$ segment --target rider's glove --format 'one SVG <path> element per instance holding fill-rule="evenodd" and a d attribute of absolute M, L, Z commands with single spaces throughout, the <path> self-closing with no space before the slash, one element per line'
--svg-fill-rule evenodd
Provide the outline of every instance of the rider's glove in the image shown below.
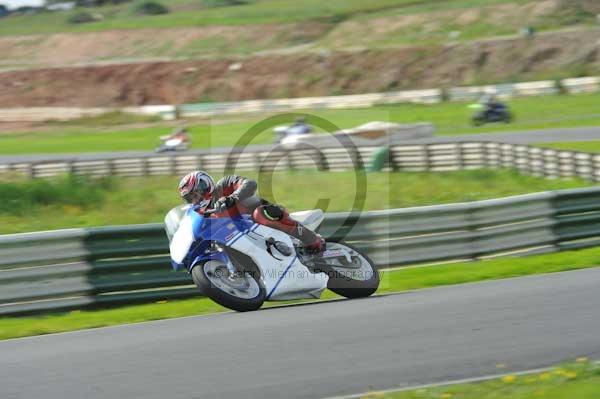
<path fill-rule="evenodd" d="M 216 202 L 214 208 L 218 210 L 219 212 L 223 212 L 235 206 L 236 202 L 236 199 L 232 196 L 228 196 L 220 199 Z"/>

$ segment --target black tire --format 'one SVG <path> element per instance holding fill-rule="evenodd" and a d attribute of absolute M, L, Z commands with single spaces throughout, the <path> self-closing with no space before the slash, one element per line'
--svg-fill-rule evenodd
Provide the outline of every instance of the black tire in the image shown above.
<path fill-rule="evenodd" d="M 476 127 L 483 125 L 485 123 L 485 119 L 482 119 L 484 118 L 478 116 L 474 116 L 472 119 L 472 125 Z"/>
<path fill-rule="evenodd" d="M 327 266 L 321 269 L 329 275 L 329 278 L 327 288 L 339 295 L 343 296 L 350 299 L 367 297 L 375 293 L 379 286 L 379 274 L 375 263 L 366 255 L 352 246 L 342 241 L 331 241 L 332 244 L 337 244 L 345 246 L 355 251 L 368 262 L 371 269 L 370 277 L 366 280 L 358 280 L 352 279 L 343 273 L 337 271 L 331 267 Z"/>
<path fill-rule="evenodd" d="M 200 289 L 202 293 L 217 303 L 230 309 L 241 312 L 252 311 L 259 309 L 265 300 L 266 296 L 266 290 L 260 279 L 260 276 L 256 273 L 245 273 L 246 278 L 250 278 L 256 282 L 258 286 L 258 292 L 255 297 L 247 298 L 242 298 L 225 291 L 213 283 L 205 270 L 207 265 L 211 262 L 215 262 L 224 266 L 222 262 L 218 261 L 207 261 L 193 267 L 191 274 L 194 282 Z"/>

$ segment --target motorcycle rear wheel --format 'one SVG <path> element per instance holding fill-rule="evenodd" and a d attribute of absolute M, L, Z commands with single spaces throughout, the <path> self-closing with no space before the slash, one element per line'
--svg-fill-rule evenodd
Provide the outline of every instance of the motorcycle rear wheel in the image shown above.
<path fill-rule="evenodd" d="M 210 298 L 217 303 L 230 309 L 241 312 L 252 311 L 259 309 L 265 300 L 266 296 L 266 289 L 260 280 L 260 276 L 252 272 L 240 272 L 233 275 L 230 274 L 225 263 L 215 260 L 204 262 L 193 267 L 191 274 L 194 282 L 199 287 L 203 294 Z"/>
<path fill-rule="evenodd" d="M 478 116 L 474 116 L 471 121 L 472 125 L 476 127 L 484 125 L 486 122 L 485 118 L 483 117 Z"/>
<path fill-rule="evenodd" d="M 357 250 L 356 248 L 342 241 L 336 242 L 327 241 L 327 251 L 334 251 L 338 249 L 351 255 L 351 261 L 343 260 L 340 258 L 329 259 L 325 258 L 318 262 L 318 267 L 329 275 L 329 279 L 327 288 L 340 295 L 351 299 L 356 298 L 367 297 L 375 293 L 379 286 L 380 279 L 379 274 L 374 262 L 366 255 Z"/>

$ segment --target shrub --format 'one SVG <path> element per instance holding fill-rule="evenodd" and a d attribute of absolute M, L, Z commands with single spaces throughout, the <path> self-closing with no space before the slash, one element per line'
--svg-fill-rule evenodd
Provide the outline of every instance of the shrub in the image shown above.
<path fill-rule="evenodd" d="M 99 7 L 112 4 L 119 4 L 131 1 L 132 0 L 77 0 L 75 3 L 77 7 Z"/>
<path fill-rule="evenodd" d="M 144 1 L 137 4 L 134 8 L 134 13 L 141 15 L 157 15 L 169 13 L 169 9 L 163 5 L 159 3 L 150 1 Z"/>
<path fill-rule="evenodd" d="M 0 214 L 8 214 L 19 215 L 38 206 L 51 205 L 70 205 L 84 208 L 100 204 L 104 197 L 105 192 L 113 188 L 114 182 L 112 178 L 94 179 L 87 177 L 71 175 L 53 179 L 36 179 L 14 182 L 0 182 L 0 195 L 3 199 L 0 203 Z"/>
<path fill-rule="evenodd" d="M 68 18 L 68 23 L 73 24 L 80 24 L 85 23 L 94 22 L 95 20 L 94 16 L 90 13 L 83 11 L 82 12 L 78 12 L 72 15 Z"/>
<path fill-rule="evenodd" d="M 251 0 L 203 0 L 203 5 L 210 8 L 217 7 L 222 7 L 235 6 L 249 4 Z"/>

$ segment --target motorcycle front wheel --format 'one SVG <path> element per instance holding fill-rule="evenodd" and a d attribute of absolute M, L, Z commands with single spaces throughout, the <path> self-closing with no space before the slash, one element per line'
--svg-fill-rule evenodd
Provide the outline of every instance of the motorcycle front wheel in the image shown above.
<path fill-rule="evenodd" d="M 343 242 L 331 242 L 327 241 L 327 249 L 322 257 L 317 263 L 319 269 L 328 274 L 329 278 L 327 288 L 336 293 L 347 298 L 358 298 L 370 296 L 378 289 L 380 280 L 377 268 L 374 263 L 367 255 L 360 252 L 352 246 Z"/>
<path fill-rule="evenodd" d="M 486 121 L 484 116 L 476 115 L 472 117 L 471 121 L 472 125 L 476 127 L 485 124 Z"/>
<path fill-rule="evenodd" d="M 199 287 L 203 294 L 210 298 L 217 303 L 230 309 L 241 312 L 252 311 L 259 309 L 262 305 L 266 297 L 266 290 L 257 273 L 244 271 L 234 273 L 230 273 L 226 264 L 220 261 L 212 260 L 204 262 L 193 267 L 191 274 L 194 282 Z"/>

